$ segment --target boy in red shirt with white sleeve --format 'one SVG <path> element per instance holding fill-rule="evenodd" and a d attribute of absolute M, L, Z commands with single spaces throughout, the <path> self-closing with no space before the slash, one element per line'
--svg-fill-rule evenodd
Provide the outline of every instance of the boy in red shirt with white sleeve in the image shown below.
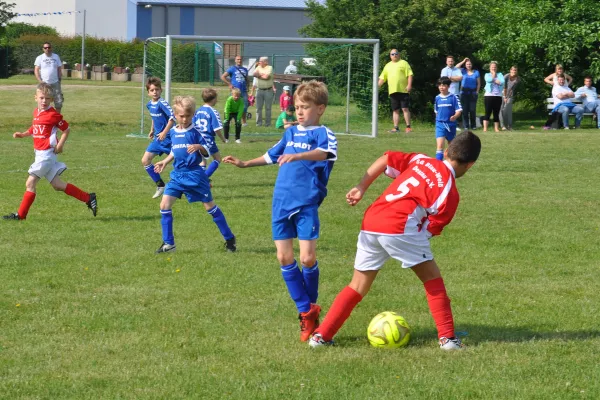
<path fill-rule="evenodd" d="M 365 212 L 358 240 L 354 274 L 350 284 L 339 293 L 322 323 L 315 331 L 309 342 L 311 347 L 333 344 L 332 339 L 356 306 L 368 292 L 380 269 L 390 257 L 402 262 L 402 267 L 412 269 L 424 285 L 430 310 L 437 328 L 440 347 L 445 350 L 457 350 L 463 348 L 461 341 L 455 336 L 453 319 L 450 303 L 440 271 L 433 258 L 429 242 L 432 236 L 439 235 L 444 227 L 452 221 L 459 202 L 459 197 L 454 180 L 465 174 L 477 160 L 481 149 L 480 139 L 469 131 L 456 136 L 444 153 L 444 160 L 440 161 L 422 154 L 388 151 L 371 165 L 357 186 L 351 189 L 346 196 L 347 202 L 352 206 L 356 205 L 376 178 L 383 173 L 395 180 Z"/>
<path fill-rule="evenodd" d="M 12 213 L 2 217 L 7 220 L 21 220 L 26 219 L 28 212 L 36 197 L 36 188 L 38 181 L 42 178 L 46 178 L 55 190 L 63 192 L 85 203 L 92 212 L 95 217 L 97 213 L 97 203 L 95 193 L 88 193 L 83 191 L 71 184 L 63 182 L 60 178 L 60 174 L 66 170 L 66 165 L 57 160 L 57 154 L 61 153 L 69 133 L 69 125 L 57 111 L 49 105 L 53 102 L 54 93 L 51 86 L 45 83 L 41 83 L 37 86 L 35 99 L 38 107 L 33 112 L 34 117 L 32 126 L 25 132 L 17 132 L 13 133 L 13 138 L 23 138 L 29 136 L 33 136 L 35 159 L 28 172 L 29 176 L 26 182 L 26 190 L 21 204 L 17 213 Z M 57 136 L 58 130 L 62 131 L 59 140 Z"/>

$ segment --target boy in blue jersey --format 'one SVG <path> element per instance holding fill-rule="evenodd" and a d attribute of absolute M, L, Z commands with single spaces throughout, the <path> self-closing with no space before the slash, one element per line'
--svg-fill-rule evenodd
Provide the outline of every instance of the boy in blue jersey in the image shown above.
<path fill-rule="evenodd" d="M 176 96 L 173 102 L 177 124 L 169 133 L 172 143 L 171 152 L 165 159 L 155 164 L 156 173 L 162 172 L 165 166 L 174 160 L 174 168 L 171 174 L 171 179 L 166 186 L 160 205 L 163 243 L 155 253 L 163 253 L 172 252 L 176 249 L 173 232 L 172 206 L 184 193 L 189 203 L 201 201 L 223 236 L 225 240 L 225 248 L 231 252 L 236 252 L 236 239 L 228 225 L 225 216 L 213 200 L 207 176 L 200 166 L 200 162 L 203 157 L 208 157 L 210 145 L 192 123 L 196 105 L 192 96 Z"/>
<path fill-rule="evenodd" d="M 319 236 L 320 223 L 317 210 L 327 194 L 326 186 L 335 161 L 337 157 L 337 141 L 335 136 L 327 127 L 318 125 L 328 103 L 328 93 L 326 85 L 320 82 L 311 81 L 300 85 L 293 96 L 299 125 L 288 128 L 284 133 L 282 139 L 262 156 L 248 161 L 243 161 L 231 156 L 224 157 L 223 162 L 232 164 L 240 168 L 276 164 L 280 167 L 274 189 L 272 207 L 272 232 L 283 277 L 290 295 L 296 304 L 300 321 L 300 339 L 305 342 L 318 325 L 318 320 L 321 308 L 316 304 L 318 295 L 319 271 L 316 255 L 316 241 Z M 301 271 L 294 257 L 293 239 L 299 239 Z"/>
<path fill-rule="evenodd" d="M 145 151 L 142 160 L 142 164 L 151 178 L 157 185 L 156 191 L 152 198 L 157 198 L 163 194 L 165 186 L 160 174 L 156 173 L 152 161 L 157 155 L 170 154 L 171 142 L 168 133 L 173 126 L 175 120 L 172 110 L 167 101 L 161 98 L 162 88 L 160 79 L 156 77 L 149 77 L 146 83 L 146 88 L 151 99 L 147 104 L 152 120 L 151 129 L 147 137 L 152 141 Z"/>
<path fill-rule="evenodd" d="M 435 99 L 434 106 L 434 110 L 436 114 L 436 142 L 437 146 L 436 153 L 436 159 L 442 161 L 443 157 L 445 140 L 449 143 L 453 140 L 456 135 L 457 125 L 457 120 L 462 113 L 462 109 L 459 98 L 454 94 L 449 93 L 449 88 L 452 81 L 447 77 L 442 77 L 437 81 L 440 94 Z"/>
<path fill-rule="evenodd" d="M 204 170 L 209 178 L 217 169 L 222 159 L 215 141 L 215 137 L 217 134 L 224 144 L 226 141 L 222 133 L 223 127 L 218 111 L 214 107 L 217 101 L 217 92 L 211 88 L 205 88 L 202 92 L 202 97 L 205 104 L 197 110 L 194 116 L 193 121 L 194 125 L 204 137 L 209 144 L 209 155 L 213 157 L 213 162 L 206 168 L 204 159 L 201 165 Z"/>

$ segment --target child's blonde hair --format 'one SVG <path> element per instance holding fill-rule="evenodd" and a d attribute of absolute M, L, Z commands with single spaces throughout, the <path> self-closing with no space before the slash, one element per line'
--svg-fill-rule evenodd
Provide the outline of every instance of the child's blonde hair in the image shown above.
<path fill-rule="evenodd" d="M 239 88 L 233 88 L 231 91 L 232 95 L 235 94 L 237 94 L 241 96 L 241 92 Z"/>
<path fill-rule="evenodd" d="M 205 103 L 209 103 L 213 101 L 213 100 L 217 98 L 217 93 L 215 89 L 211 88 L 204 88 L 202 92 L 202 98 Z"/>
<path fill-rule="evenodd" d="M 36 92 L 39 91 L 46 97 L 50 98 L 54 98 L 54 91 L 51 85 L 47 83 L 44 82 L 40 83 L 36 86 Z"/>
<path fill-rule="evenodd" d="M 328 90 L 326 85 L 322 82 L 313 80 L 299 85 L 294 94 L 294 100 L 299 99 L 299 100 L 311 102 L 317 105 L 328 105 Z"/>
<path fill-rule="evenodd" d="M 187 96 L 177 96 L 173 99 L 172 106 L 175 110 L 175 108 L 183 110 L 185 112 L 189 112 L 193 113 L 195 111 L 196 107 L 196 102 L 194 98 L 194 97 L 185 95 Z"/>
<path fill-rule="evenodd" d="M 146 82 L 146 89 L 149 90 L 151 85 L 153 85 L 157 87 L 158 89 L 162 90 L 162 82 L 160 78 L 152 76 L 153 77 L 149 77 Z"/>

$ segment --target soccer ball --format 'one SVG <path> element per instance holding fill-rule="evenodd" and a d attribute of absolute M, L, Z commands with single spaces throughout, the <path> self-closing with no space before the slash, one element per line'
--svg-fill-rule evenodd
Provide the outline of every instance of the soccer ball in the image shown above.
<path fill-rule="evenodd" d="M 371 321 L 368 327 L 367 336 L 370 344 L 375 347 L 380 348 L 398 348 L 406 346 L 410 339 L 410 327 L 404 318 L 394 312 L 385 311 L 375 316 Z"/>

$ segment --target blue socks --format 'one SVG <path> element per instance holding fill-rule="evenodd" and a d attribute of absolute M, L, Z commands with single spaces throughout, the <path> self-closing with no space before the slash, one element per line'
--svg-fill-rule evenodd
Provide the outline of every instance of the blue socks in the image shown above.
<path fill-rule="evenodd" d="M 161 210 L 161 222 L 162 230 L 163 242 L 170 245 L 174 245 L 173 222 L 172 210 Z"/>
<path fill-rule="evenodd" d="M 160 174 L 156 173 L 154 170 L 154 166 L 155 165 L 151 164 L 147 166 L 146 165 L 145 169 L 148 174 L 154 182 L 158 183 L 161 179 Z"/>
<path fill-rule="evenodd" d="M 214 159 L 206 169 L 206 175 L 209 177 L 214 173 L 219 166 L 220 164 L 220 162 Z"/>
<path fill-rule="evenodd" d="M 318 262 L 315 262 L 314 266 L 309 268 L 303 265 L 302 268 L 302 273 L 306 292 L 309 297 L 311 303 L 317 303 L 318 294 L 319 278 L 320 272 L 318 266 Z"/>
<path fill-rule="evenodd" d="M 213 208 L 207 211 L 210 216 L 211 214 L 213 221 L 217 226 L 223 236 L 225 240 L 231 240 L 234 236 L 227 223 L 225 216 L 216 204 Z"/>
<path fill-rule="evenodd" d="M 443 150 L 437 150 L 436 153 L 436 157 L 434 157 L 438 160 L 443 161 L 443 158 L 444 154 Z"/>
<path fill-rule="evenodd" d="M 310 306 L 311 302 L 304 285 L 304 280 L 303 275 L 295 260 L 292 264 L 281 266 L 282 276 L 285 282 L 291 297 L 296 304 L 297 309 L 299 313 L 302 313 L 310 311 Z"/>

